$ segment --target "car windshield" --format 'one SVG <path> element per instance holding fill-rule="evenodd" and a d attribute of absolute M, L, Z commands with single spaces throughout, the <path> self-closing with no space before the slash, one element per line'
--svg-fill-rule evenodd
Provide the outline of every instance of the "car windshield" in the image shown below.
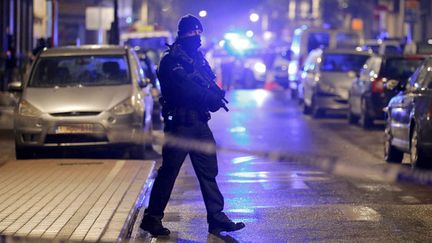
<path fill-rule="evenodd" d="M 84 86 L 95 86 L 118 85 L 131 83 L 129 76 L 128 63 L 125 56 L 121 55 L 112 55 L 108 56 L 104 55 L 89 55 L 83 56 L 78 56 L 46 57 L 41 57 L 37 62 L 28 85 L 30 87 L 49 87 Z"/>
<path fill-rule="evenodd" d="M 332 72 L 346 72 L 353 71 L 358 72 L 364 64 L 368 58 L 368 55 L 350 54 L 344 54 L 328 53 L 323 55 L 321 67 L 321 71 Z"/>
<path fill-rule="evenodd" d="M 408 79 L 414 72 L 417 68 L 421 64 L 422 60 L 421 58 L 410 58 L 412 59 L 404 58 L 390 58 L 388 59 L 387 59 L 383 66 L 381 76 L 389 78 L 402 79 Z"/>

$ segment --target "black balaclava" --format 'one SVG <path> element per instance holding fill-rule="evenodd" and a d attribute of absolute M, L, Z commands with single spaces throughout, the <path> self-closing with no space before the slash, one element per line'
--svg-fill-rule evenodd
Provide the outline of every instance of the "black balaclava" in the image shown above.
<path fill-rule="evenodd" d="M 195 36 L 190 36 L 179 38 L 177 39 L 177 43 L 179 43 L 186 51 L 191 52 L 197 51 L 198 49 L 201 45 L 201 40 L 200 35 L 193 35 Z"/>
<path fill-rule="evenodd" d="M 191 15 L 187 15 L 183 17 L 179 20 L 178 27 L 178 32 L 177 43 L 179 43 L 186 51 L 193 52 L 197 50 L 201 45 L 201 40 L 200 35 L 189 36 L 185 36 L 185 34 L 191 31 L 198 30 L 203 31 L 203 29 L 202 25 L 199 20 L 195 16 Z"/>

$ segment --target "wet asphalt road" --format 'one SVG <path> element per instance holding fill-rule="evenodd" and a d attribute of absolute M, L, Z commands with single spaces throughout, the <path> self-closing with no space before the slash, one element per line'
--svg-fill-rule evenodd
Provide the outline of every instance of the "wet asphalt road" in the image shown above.
<path fill-rule="evenodd" d="M 239 148 L 253 151 L 260 150 L 279 151 L 294 155 L 295 159 L 282 162 L 244 154 L 222 152 L 218 153 L 219 165 L 218 183 L 225 198 L 225 211 L 233 220 L 246 222 L 246 229 L 218 237 L 207 234 L 206 214 L 198 183 L 189 159 L 186 160 L 178 178 L 164 220 L 164 225 L 172 231 L 170 238 L 141 238 L 135 240 L 149 242 L 304 242 L 314 241 L 337 242 L 432 242 L 432 187 L 422 186 L 409 183 L 396 184 L 340 177 L 321 171 L 317 168 L 305 164 L 305 161 L 335 159 L 339 163 L 369 166 L 378 170 L 387 167 L 382 158 L 383 125 L 379 125 L 368 131 L 363 131 L 360 127 L 348 125 L 345 118 L 334 112 L 330 117 L 316 120 L 302 114 L 300 106 L 283 92 L 273 93 L 261 90 L 253 91 L 235 91 L 228 94 L 230 112 L 218 111 L 210 122 L 218 145 L 228 148 Z M 13 146 L 12 133 L 6 128 L 0 131 L 0 152 L 2 156 L 13 157 Z"/>

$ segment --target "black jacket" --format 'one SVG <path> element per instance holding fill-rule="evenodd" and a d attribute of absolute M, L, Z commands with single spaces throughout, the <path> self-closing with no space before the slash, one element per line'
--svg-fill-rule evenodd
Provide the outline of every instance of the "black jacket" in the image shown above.
<path fill-rule="evenodd" d="M 170 51 L 166 51 L 160 63 L 158 70 L 158 76 L 160 81 L 162 96 L 164 101 L 163 105 L 165 109 L 172 109 L 170 110 L 181 109 L 194 110 L 200 112 L 208 113 L 209 109 L 210 103 L 215 103 L 220 104 L 221 100 L 211 92 L 203 85 L 191 79 L 190 75 L 195 71 L 193 65 L 183 60 L 173 56 Z M 197 63 L 201 63 L 211 70 L 203 56 L 199 51 L 192 54 L 187 54 Z"/>

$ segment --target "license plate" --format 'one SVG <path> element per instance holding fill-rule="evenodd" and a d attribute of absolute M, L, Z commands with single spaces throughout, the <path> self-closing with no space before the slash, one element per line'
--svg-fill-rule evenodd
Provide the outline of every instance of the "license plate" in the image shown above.
<path fill-rule="evenodd" d="M 92 124 L 74 124 L 70 125 L 62 125 L 57 127 L 55 132 L 57 133 L 55 134 L 76 134 L 91 133 L 95 133 L 96 131 L 95 126 Z"/>

